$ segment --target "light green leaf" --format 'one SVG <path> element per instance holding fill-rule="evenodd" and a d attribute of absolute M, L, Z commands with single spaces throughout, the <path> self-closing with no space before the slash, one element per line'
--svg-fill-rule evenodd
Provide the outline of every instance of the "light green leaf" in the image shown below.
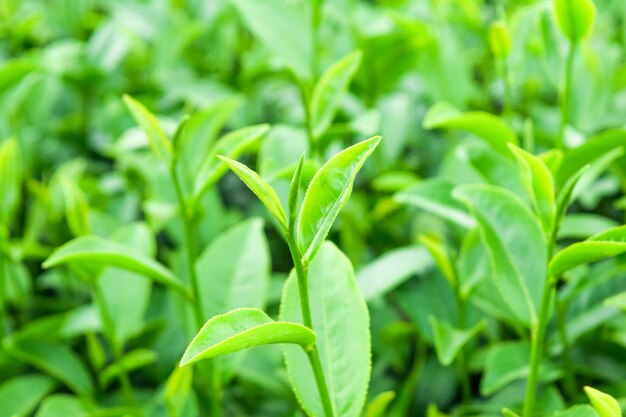
<path fill-rule="evenodd" d="M 452 289 L 456 289 L 459 284 L 455 269 L 447 249 L 443 243 L 435 236 L 422 234 L 418 236 L 419 242 L 425 246 L 433 258 L 439 269 L 450 285 Z"/>
<path fill-rule="evenodd" d="M 471 328 L 463 330 L 455 327 L 444 321 L 440 321 L 434 316 L 430 316 L 429 321 L 433 331 L 435 348 L 438 360 L 444 366 L 451 365 L 464 346 L 481 331 L 486 327 L 486 321 L 481 321 Z"/>
<path fill-rule="evenodd" d="M 554 182 L 552 174 L 540 158 L 533 155 L 514 145 L 509 144 L 509 148 L 513 153 L 518 163 L 521 172 L 522 182 L 531 199 L 534 210 L 541 220 L 546 236 L 550 236 L 554 227 L 556 212 Z"/>
<path fill-rule="evenodd" d="M 128 95 L 124 95 L 123 100 L 137 123 L 145 132 L 149 140 L 153 152 L 167 163 L 169 163 L 172 151 L 172 146 L 157 119 L 145 106 L 138 101 Z"/>
<path fill-rule="evenodd" d="M 93 266 L 115 266 L 130 271 L 139 273 L 152 278 L 157 281 L 180 291 L 188 296 L 188 291 L 182 283 L 175 277 L 171 271 L 161 264 L 137 251 L 133 247 L 90 235 L 73 239 L 55 250 L 43 264 L 44 269 L 67 263 L 76 262 L 86 262 Z"/>
<path fill-rule="evenodd" d="M 601 215 L 590 213 L 573 213 L 565 216 L 562 221 L 558 233 L 558 238 L 561 239 L 565 238 L 572 239 L 585 239 L 591 236 L 602 232 L 619 225 L 615 220 Z"/>
<path fill-rule="evenodd" d="M 55 395 L 47 397 L 42 403 L 35 416 L 36 417 L 87 417 L 94 411 L 94 407 L 90 405 L 78 398 L 67 394 L 55 394 Z"/>
<path fill-rule="evenodd" d="M 570 42 L 576 44 L 585 38 L 590 32 L 595 20 L 596 10 L 593 0 L 554 0 L 553 4 L 557 22 L 564 35 L 568 38 Z"/>
<path fill-rule="evenodd" d="M 584 388 L 585 392 L 589 398 L 592 405 L 600 417 L 622 417 L 622 411 L 619 404 L 616 399 L 609 395 L 586 385 Z"/>
<path fill-rule="evenodd" d="M 345 94 L 351 80 L 360 65 L 363 55 L 361 51 L 354 51 L 333 64 L 321 77 L 314 88 L 310 104 L 313 134 L 315 138 L 321 137 L 331 124 Z"/>
<path fill-rule="evenodd" d="M 370 300 L 383 295 L 395 288 L 415 274 L 423 273 L 434 265 L 431 255 L 424 248 L 417 246 L 408 246 L 389 251 L 357 271 L 357 280 L 363 295 L 366 300 Z"/>
<path fill-rule="evenodd" d="M 572 176 L 568 178 L 568 179 L 558 193 L 556 203 L 556 208 L 555 227 L 558 228 L 563 219 L 572 200 L 573 193 L 575 188 L 583 174 L 589 169 L 589 165 L 585 165 Z"/>
<path fill-rule="evenodd" d="M 507 26 L 504 21 L 494 21 L 489 28 L 489 43 L 491 51 L 496 58 L 503 59 L 509 55 L 512 43 L 510 34 Z"/>
<path fill-rule="evenodd" d="M 241 308 L 212 318 L 204 325 L 188 346 L 180 362 L 180 366 L 185 366 L 203 359 L 240 351 L 249 348 L 262 345 L 286 343 L 299 345 L 306 350 L 316 343 L 316 334 L 310 329 L 298 323 L 279 321 L 274 321 L 261 310 L 252 308 Z"/>
<path fill-rule="evenodd" d="M 490 255 L 494 280 L 503 300 L 519 323 L 529 326 L 536 322 L 546 275 L 547 253 L 546 238 L 538 219 L 524 204 L 522 200 L 508 190 L 489 185 L 467 185 L 456 188 L 453 196 L 469 205 L 480 227 L 481 237 Z"/>
<path fill-rule="evenodd" d="M 605 300 L 604 305 L 618 308 L 626 312 L 626 291 L 625 291 L 610 297 L 609 298 Z"/>
<path fill-rule="evenodd" d="M 309 19 L 305 19 L 305 14 L 290 3 L 283 0 L 232 0 L 245 23 L 252 33 L 264 43 L 266 47 L 283 60 L 285 64 L 293 69 L 303 79 L 311 79 L 312 51 L 312 34 Z"/>
<path fill-rule="evenodd" d="M 432 178 L 420 182 L 394 195 L 394 199 L 398 202 L 413 205 L 468 229 L 474 227 L 476 223 L 463 206 L 451 196 L 455 184 L 444 178 Z"/>
<path fill-rule="evenodd" d="M 393 391 L 385 391 L 380 393 L 367 405 L 365 413 L 365 417 L 385 417 L 389 406 L 396 396 L 396 393 Z"/>
<path fill-rule="evenodd" d="M 242 128 L 231 132 L 219 139 L 206 155 L 198 171 L 193 173 L 195 178 L 194 189 L 194 198 L 197 199 L 201 197 L 207 189 L 214 185 L 228 170 L 226 163 L 216 158 L 217 155 L 223 155 L 231 159 L 235 159 L 250 151 L 256 147 L 261 139 L 269 130 L 270 126 L 266 124 L 261 124 Z"/>
<path fill-rule="evenodd" d="M 221 234 L 209 244 L 196 261 L 196 270 L 199 277 L 199 296 L 205 317 L 210 317 L 243 307 L 264 308 L 269 288 L 270 274 L 270 257 L 268 245 L 263 231 L 264 223 L 260 218 L 251 218 L 232 227 Z"/>
<path fill-rule="evenodd" d="M 32 411 L 46 394 L 54 388 L 55 383 L 51 378 L 41 375 L 26 375 L 3 381 L 0 387 L 0 417 L 24 417 L 30 415 Z"/>
<path fill-rule="evenodd" d="M 619 226 L 597 234 L 584 241 L 573 244 L 567 247 L 555 255 L 551 261 L 549 266 L 551 275 L 555 278 L 559 278 L 565 271 L 580 265 L 586 264 L 618 255 L 622 253 L 626 252 L 626 226 Z"/>
<path fill-rule="evenodd" d="M 218 154 L 218 158 L 224 162 L 248 187 L 261 201 L 275 217 L 284 230 L 287 230 L 287 219 L 285 211 L 275 190 L 255 172 L 243 164 Z"/>
<path fill-rule="evenodd" d="M 74 236 L 82 236 L 90 233 L 89 222 L 88 224 L 89 208 L 86 197 L 74 180 L 73 180 L 65 175 L 61 174 L 59 179 L 61 187 L 63 191 L 65 202 L 65 209 L 68 225 L 71 231 Z"/>
<path fill-rule="evenodd" d="M 193 374 L 194 367 L 176 367 L 172 372 L 167 381 L 164 394 L 167 409 L 170 416 L 175 417 L 179 417 L 182 413 L 184 409 L 192 390 Z"/>
<path fill-rule="evenodd" d="M 94 387 L 89 372 L 78 355 L 65 345 L 44 340 L 35 340 L 19 339 L 9 336 L 2 340 L 2 345 L 9 354 L 17 359 L 40 369 L 61 381 L 75 393 L 86 396 L 93 396 Z"/>
<path fill-rule="evenodd" d="M 109 386 L 123 371 L 127 373 L 151 364 L 157 361 L 157 353 L 148 349 L 137 349 L 126 353 L 121 357 L 119 361 L 113 363 L 104 368 L 99 375 L 99 380 L 102 387 L 105 388 Z"/>
<path fill-rule="evenodd" d="M 590 406 L 585 404 L 586 405 L 576 405 L 569 408 L 565 410 L 554 413 L 553 417 L 599 417 L 597 413 L 594 408 Z"/>
<path fill-rule="evenodd" d="M 0 197 L 0 224 L 10 221 L 20 200 L 21 189 L 21 185 L 24 173 L 24 169 L 22 161 L 22 157 L 18 140 L 13 137 L 0 144 Z"/>
<path fill-rule="evenodd" d="M 297 224 L 297 240 L 298 248 L 303 257 L 309 261 L 313 259 L 324 241 L 341 209 L 350 196 L 355 178 L 365 161 L 381 141 L 381 137 L 374 137 L 358 143 L 338 153 L 322 166 L 312 179 L 304 197 Z"/>
<path fill-rule="evenodd" d="M 423 121 L 423 128 L 430 129 L 440 128 L 464 130 L 476 135 L 487 143 L 495 150 L 510 159 L 511 154 L 507 146 L 508 143 L 518 144 L 518 138 L 508 124 L 498 117 L 489 113 L 480 111 L 461 112 L 449 103 L 439 102 L 430 108 L 426 114 Z"/>
<path fill-rule="evenodd" d="M 313 327 L 318 335 L 317 346 L 336 417 L 359 417 L 366 397 L 370 374 L 370 348 L 369 317 L 366 305 L 357 285 L 350 262 L 340 250 L 330 242 L 326 242 L 309 266 L 309 294 Z M 324 414 L 312 370 L 306 355 L 302 350 L 292 346 L 284 346 L 284 352 L 291 383 L 300 402 L 309 415 L 323 416 Z M 302 322 L 299 292 L 295 272 L 292 272 L 285 285 L 281 307 L 281 319 L 296 322 Z"/>

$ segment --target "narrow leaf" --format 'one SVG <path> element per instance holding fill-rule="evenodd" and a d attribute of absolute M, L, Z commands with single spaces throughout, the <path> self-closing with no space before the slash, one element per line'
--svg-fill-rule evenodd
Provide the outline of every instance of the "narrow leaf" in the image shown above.
<path fill-rule="evenodd" d="M 439 269 L 450 285 L 452 289 L 458 288 L 459 283 L 455 268 L 448 252 L 443 243 L 437 237 L 423 234 L 418 237 L 420 243 L 426 247 L 435 261 Z"/>
<path fill-rule="evenodd" d="M 618 402 L 616 399 L 609 395 L 586 385 L 584 388 L 585 392 L 589 398 L 592 405 L 600 417 L 622 417 L 622 411 Z"/>
<path fill-rule="evenodd" d="M 384 391 L 377 395 L 368 405 L 365 412 L 365 417 L 385 417 L 389 406 L 396 396 L 396 393 L 393 391 Z"/>
<path fill-rule="evenodd" d="M 128 95 L 124 95 L 123 100 L 137 123 L 145 132 L 149 140 L 152 149 L 155 154 L 168 163 L 171 157 L 172 147 L 165 133 L 161 127 L 156 117 L 141 103 Z"/>
<path fill-rule="evenodd" d="M 297 233 L 297 243 L 301 254 L 310 261 L 314 258 L 330 230 L 335 219 L 343 206 L 350 196 L 355 178 L 365 161 L 381 141 L 381 137 L 374 137 L 358 143 L 340 152 L 323 165 L 313 178 L 306 192 L 298 218 Z"/>
<path fill-rule="evenodd" d="M 274 321 L 261 310 L 252 308 L 241 308 L 212 318 L 204 325 L 188 346 L 180 362 L 181 367 L 205 359 L 226 354 L 261 345 L 285 343 L 300 345 L 305 349 L 315 344 L 316 340 L 315 333 L 306 327 L 297 323 Z"/>

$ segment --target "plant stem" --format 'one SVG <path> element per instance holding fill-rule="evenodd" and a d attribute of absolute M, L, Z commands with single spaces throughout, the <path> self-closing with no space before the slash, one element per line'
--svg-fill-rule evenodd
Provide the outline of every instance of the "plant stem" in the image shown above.
<path fill-rule="evenodd" d="M 103 326 L 103 333 L 112 351 L 113 359 L 118 365 L 119 372 L 118 374 L 118 378 L 126 404 L 130 406 L 135 406 L 137 405 L 132 386 L 127 372 L 120 363 L 122 352 L 122 347 L 116 340 L 113 321 L 108 310 L 104 296 L 97 282 L 92 283 L 92 288 L 94 299 L 99 310 Z"/>
<path fill-rule="evenodd" d="M 181 219 L 183 225 L 184 243 L 189 279 L 191 283 L 192 299 L 192 307 L 197 331 L 199 331 L 204 323 L 199 287 L 199 282 L 195 266 L 195 257 L 196 245 L 195 236 L 193 230 L 193 215 L 185 199 L 179 177 L 176 168 L 176 164 L 172 163 L 170 170 L 171 177 L 175 187 Z M 222 415 L 222 396 L 221 383 L 219 371 L 214 361 L 209 361 L 205 364 L 209 378 L 209 383 L 211 398 L 211 417 L 218 417 Z"/>
<path fill-rule="evenodd" d="M 540 366 L 542 359 L 543 348 L 546 329 L 549 318 L 551 300 L 553 299 L 554 289 L 550 278 L 548 278 L 544 286 L 539 315 L 538 320 L 534 325 L 531 331 L 531 345 L 530 368 L 529 376 L 527 382 L 522 417 L 533 417 Z"/>
<path fill-rule="evenodd" d="M 557 324 L 558 330 L 563 346 L 563 350 L 562 354 L 564 363 L 564 390 L 567 396 L 571 399 L 575 398 L 576 394 L 576 385 L 573 368 L 574 367 L 569 340 L 567 334 L 566 324 L 567 302 L 557 305 Z"/>
<path fill-rule="evenodd" d="M 563 89 L 561 93 L 560 103 L 561 109 L 561 120 L 556 144 L 558 149 L 564 149 L 564 139 L 566 127 L 570 120 L 570 107 L 572 84 L 572 78 L 573 66 L 576 49 L 576 44 L 570 44 L 568 51 L 564 76 Z"/>
<path fill-rule="evenodd" d="M 304 264 L 296 246 L 293 228 L 291 224 L 290 231 L 285 232 L 285 236 L 294 264 L 298 285 L 300 303 L 304 326 L 305 325 L 314 331 L 312 319 L 308 289 L 308 266 Z M 325 417 L 334 417 L 335 415 L 327 384 L 317 346 L 314 346 L 312 349 L 306 352 L 313 371 L 324 411 Z"/>

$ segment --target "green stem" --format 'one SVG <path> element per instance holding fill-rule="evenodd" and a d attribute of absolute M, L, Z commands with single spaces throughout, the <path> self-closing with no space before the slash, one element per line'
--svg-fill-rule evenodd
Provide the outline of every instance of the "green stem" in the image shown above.
<path fill-rule="evenodd" d="M 176 163 L 171 163 L 170 172 L 175 188 L 183 227 L 184 241 L 184 247 L 189 278 L 191 285 L 192 297 L 192 306 L 197 332 L 203 326 L 204 322 L 199 287 L 199 282 L 195 266 L 195 260 L 196 242 L 193 227 L 193 214 L 186 202 L 178 174 L 176 168 Z M 207 361 L 205 366 L 208 374 L 211 394 L 211 416 L 218 417 L 222 415 L 222 397 L 221 382 L 218 369 L 214 361 Z"/>
<path fill-rule="evenodd" d="M 566 323 L 567 302 L 557 305 L 557 323 L 559 335 L 563 346 L 563 350 L 562 354 L 564 363 L 564 390 L 567 396 L 571 399 L 575 398 L 577 394 L 575 377 L 574 374 L 574 365 L 571 353 L 571 348 L 567 334 Z"/>
<path fill-rule="evenodd" d="M 115 334 L 113 321 L 108 310 L 104 296 L 97 282 L 93 282 L 92 288 L 94 299 L 99 310 L 103 326 L 103 333 L 111 349 L 114 361 L 118 364 L 119 373 L 118 374 L 118 378 L 126 404 L 130 406 L 135 406 L 137 405 L 131 382 L 127 372 L 121 364 L 120 362 L 122 355 L 122 347 L 118 342 Z"/>
<path fill-rule="evenodd" d="M 530 368 L 529 376 L 527 381 L 525 397 L 522 417 L 533 417 L 535 402 L 540 367 L 544 345 L 545 334 L 550 312 L 550 306 L 554 291 L 551 279 L 548 277 L 544 286 L 539 315 L 538 320 L 533 326 L 531 333 L 531 345 Z"/>
<path fill-rule="evenodd" d="M 293 227 L 290 227 L 291 231 L 286 231 L 285 236 L 294 264 L 298 285 L 301 309 L 304 325 L 314 330 L 313 326 L 308 289 L 308 266 L 304 264 L 297 248 L 293 231 Z M 310 351 L 306 351 L 312 368 L 324 411 L 325 417 L 334 417 L 335 415 L 327 384 L 317 346 L 314 346 Z"/>
<path fill-rule="evenodd" d="M 560 104 L 561 106 L 561 120 L 556 144 L 558 149 L 564 149 L 564 144 L 565 130 L 570 120 L 570 107 L 572 84 L 572 78 L 573 66 L 576 49 L 576 44 L 570 44 L 568 51 L 564 76 L 563 88 L 561 92 Z"/>

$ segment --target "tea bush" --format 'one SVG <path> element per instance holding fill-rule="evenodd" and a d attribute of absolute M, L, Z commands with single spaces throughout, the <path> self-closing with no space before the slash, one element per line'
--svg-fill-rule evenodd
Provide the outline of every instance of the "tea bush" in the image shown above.
<path fill-rule="evenodd" d="M 390 416 L 620 417 L 626 404 L 626 196 L 626 4 L 621 0 L 325 0 L 0 0 L 0 417 L 167 416 L 377 417 Z"/>

